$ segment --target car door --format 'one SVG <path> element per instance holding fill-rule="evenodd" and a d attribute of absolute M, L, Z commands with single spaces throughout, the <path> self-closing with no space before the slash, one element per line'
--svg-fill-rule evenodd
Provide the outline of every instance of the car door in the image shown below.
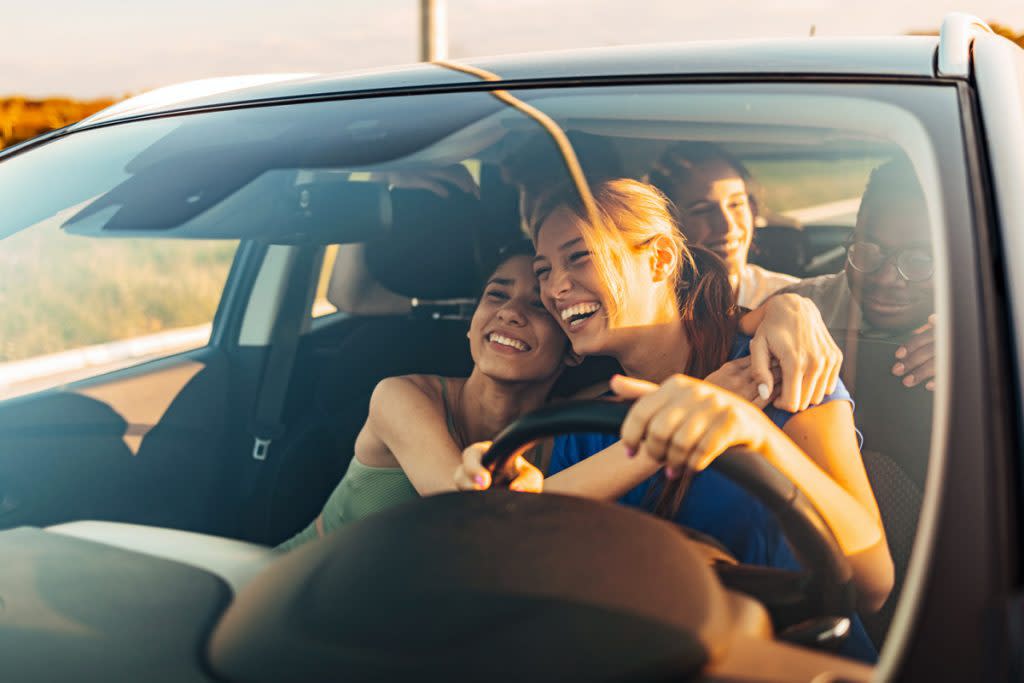
<path fill-rule="evenodd" d="M 33 235 L 31 229 L 3 244 L 8 268 L 7 309 L 28 323 L 17 327 L 8 320 L 0 378 L 5 400 L 0 400 L 0 526 L 43 525 L 74 519 L 105 519 L 205 530 L 216 524 L 209 510 L 224 467 L 219 456 L 231 424 L 228 397 L 232 373 L 227 328 L 232 323 L 231 303 L 245 288 L 246 249 L 239 250 L 237 241 L 181 243 L 166 239 L 97 241 L 101 244 L 64 244 L 77 238 L 57 233 Z"/>

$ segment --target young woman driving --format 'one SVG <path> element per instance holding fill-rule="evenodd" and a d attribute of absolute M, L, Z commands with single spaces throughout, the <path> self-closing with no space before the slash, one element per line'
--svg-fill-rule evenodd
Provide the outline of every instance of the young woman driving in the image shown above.
<path fill-rule="evenodd" d="M 576 353 L 609 355 L 617 359 L 629 377 L 615 376 L 610 387 L 617 395 L 637 400 L 622 427 L 620 439 L 591 434 L 568 435 L 557 438 L 547 480 L 519 462 L 521 475 L 512 482 L 519 488 L 555 492 L 623 502 L 648 509 L 721 540 L 740 561 L 793 568 L 797 565 L 769 513 L 747 494 L 715 471 L 702 472 L 713 459 L 731 446 L 746 446 L 760 454 L 796 484 L 809 498 L 829 524 L 852 567 L 862 609 L 875 610 L 885 601 L 893 583 L 893 570 L 878 510 L 861 461 L 849 396 L 841 384 L 816 405 L 795 414 L 770 406 L 763 409 L 711 383 L 730 384 L 730 377 L 749 375 L 749 338 L 736 333 L 732 287 L 722 263 L 705 250 L 689 250 L 674 223 L 666 197 L 650 185 L 625 179 L 603 182 L 592 190 L 599 219 L 594 226 L 575 190 L 558 194 L 539 204 L 532 227 L 537 252 L 534 263 L 543 302 L 560 322 Z M 463 490 L 487 488 L 492 478 L 479 462 L 486 443 L 467 448 L 455 482 Z M 682 478 L 697 471 L 682 502 Z"/>

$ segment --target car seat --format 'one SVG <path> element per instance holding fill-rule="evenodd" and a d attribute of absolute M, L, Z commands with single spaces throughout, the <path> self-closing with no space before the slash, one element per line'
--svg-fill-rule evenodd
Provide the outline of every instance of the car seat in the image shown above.
<path fill-rule="evenodd" d="M 887 632 L 901 592 L 918 524 L 930 449 L 933 395 L 920 386 L 909 390 L 890 372 L 899 342 L 859 333 L 846 344 L 844 379 L 856 401 L 855 420 L 864 440 L 862 450 L 864 465 L 880 511 L 894 565 L 895 581 L 892 593 L 879 612 L 862 616 L 870 637 L 880 646 Z"/>

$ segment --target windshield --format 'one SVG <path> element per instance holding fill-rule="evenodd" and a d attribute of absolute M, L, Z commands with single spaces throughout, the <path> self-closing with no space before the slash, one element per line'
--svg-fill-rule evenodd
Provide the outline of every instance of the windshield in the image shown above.
<path fill-rule="evenodd" d="M 551 198 L 582 194 L 580 216 L 592 216 L 604 192 L 646 193 L 664 202 L 684 245 L 703 247 L 726 276 L 738 306 L 753 310 L 778 292 L 791 291 L 812 300 L 844 356 L 840 399 L 853 405 L 857 444 L 892 549 L 897 594 L 909 560 L 932 446 L 936 343 L 932 326 L 947 287 L 944 235 L 952 206 L 964 196 L 956 92 L 954 87 L 842 83 L 738 83 L 544 88 L 399 96 L 258 107 L 159 118 L 84 130 L 0 160 L 0 256 L 5 278 L 0 301 L 8 312 L 0 326 L 0 399 L 6 382 L 12 396 L 70 380 L 31 378 L 41 361 L 134 340 L 190 329 L 189 342 L 102 365 L 88 376 L 208 343 L 217 324 L 241 347 L 266 345 L 268 337 L 254 332 L 265 274 L 295 248 L 316 250 L 305 335 L 347 348 L 341 368 L 321 368 L 316 398 L 325 414 L 345 416 L 340 448 L 351 457 L 373 385 L 384 377 L 412 372 L 468 372 L 473 364 L 464 337 L 485 283 L 492 281 L 501 248 L 528 236 L 541 251 L 523 276 L 541 278 L 535 308 L 561 317 L 556 336 L 582 356 L 612 357 L 599 341 L 576 345 L 573 335 L 604 305 L 610 320 L 629 318 L 618 300 L 574 298 L 558 309 L 544 278 L 559 275 L 558 261 L 540 238 L 568 225 L 551 217 L 573 202 Z M 215 322 L 214 315 L 232 289 L 228 270 L 239 244 L 268 247 L 243 320 Z M 553 394 L 569 396 L 609 376 L 586 363 L 564 372 Z M 882 645 L 896 599 L 862 617 L 874 645 Z M 105 319 L 66 324 L 101 300 L 112 310 Z M 132 282 L 127 273 L 138 268 L 170 273 L 164 280 Z M 353 321 L 394 324 L 391 332 L 364 326 L 362 344 Z M 521 352 L 529 343 L 504 337 L 496 343 Z M 381 347 L 383 338 L 416 339 L 415 344 Z"/>

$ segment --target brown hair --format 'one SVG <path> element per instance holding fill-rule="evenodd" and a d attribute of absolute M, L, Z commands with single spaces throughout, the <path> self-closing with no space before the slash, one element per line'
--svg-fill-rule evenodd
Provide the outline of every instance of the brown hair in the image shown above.
<path fill-rule="evenodd" d="M 531 234 L 535 242 L 545 220 L 558 209 L 565 208 L 574 217 L 611 298 L 609 315 L 613 321 L 619 313 L 626 297 L 624 271 L 629 262 L 622 258 L 625 251 L 639 251 L 659 235 L 668 237 L 678 259 L 674 291 L 684 330 L 691 345 L 691 354 L 684 373 L 702 379 L 726 362 L 736 331 L 736 302 L 726 267 L 716 255 L 704 248 L 688 246 L 675 220 L 671 204 L 664 194 L 654 186 L 630 179 L 617 179 L 598 183 L 591 189 L 600 225 L 591 225 L 582 199 L 574 186 L 556 189 L 538 201 L 530 221 Z M 678 509 L 683 493 L 679 480 L 665 480 L 655 505 L 655 513 L 670 518 Z"/>

